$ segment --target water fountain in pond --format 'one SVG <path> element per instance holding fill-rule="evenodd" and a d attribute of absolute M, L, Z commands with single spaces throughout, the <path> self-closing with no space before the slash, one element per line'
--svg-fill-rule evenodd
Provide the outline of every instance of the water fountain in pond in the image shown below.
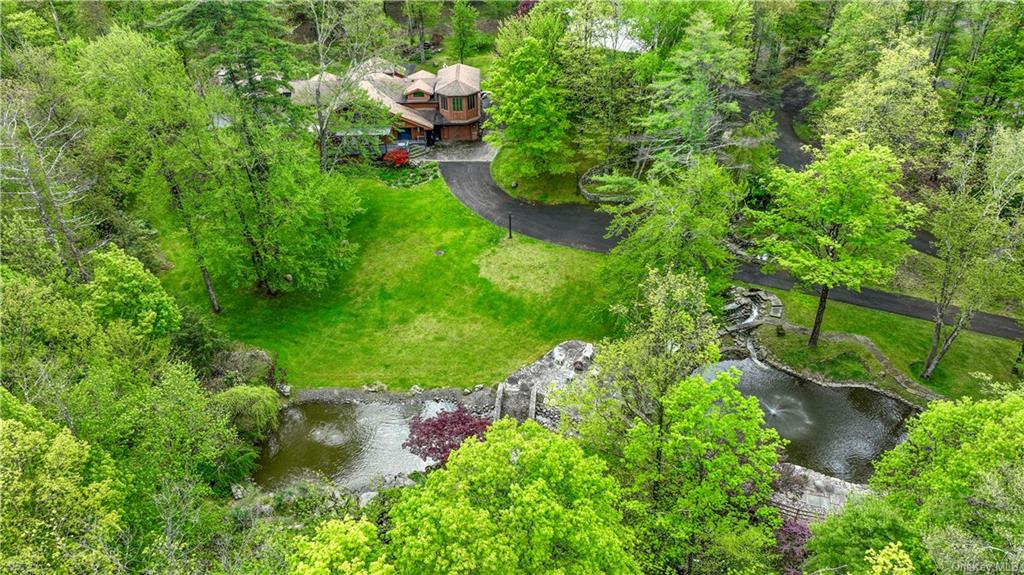
<path fill-rule="evenodd" d="M 786 450 L 790 462 L 845 480 L 860 483 L 866 482 L 872 472 L 872 461 L 901 441 L 905 434 L 903 422 L 913 411 L 904 403 L 869 389 L 848 387 L 831 388 L 800 380 L 782 372 L 747 359 L 724 361 L 708 368 L 703 375 L 710 378 L 714 373 L 736 367 L 743 373 L 737 387 L 742 394 L 758 398 L 765 416 L 765 423 L 778 431 L 780 436 L 790 441 Z"/>

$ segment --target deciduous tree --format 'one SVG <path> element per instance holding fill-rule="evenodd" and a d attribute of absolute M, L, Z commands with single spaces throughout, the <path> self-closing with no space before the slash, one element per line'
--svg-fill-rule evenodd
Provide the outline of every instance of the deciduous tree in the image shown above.
<path fill-rule="evenodd" d="M 700 375 L 679 378 L 661 399 L 664 406 L 663 421 L 648 423 L 638 418 L 626 436 L 623 464 L 626 522 L 635 528 L 643 564 L 647 572 L 720 573 L 733 569 L 764 567 L 766 554 L 774 544 L 774 530 L 779 524 L 776 508 L 770 505 L 774 467 L 783 444 L 774 430 L 765 426 L 757 398 L 744 398 L 736 388 L 739 372 L 721 372 L 707 382 Z"/>
<path fill-rule="evenodd" d="M 862 132 L 869 144 L 886 146 L 900 158 L 911 172 L 921 175 L 934 172 L 937 167 L 946 127 L 939 95 L 934 87 L 935 77 L 927 52 L 915 37 L 904 37 L 891 48 L 883 48 L 874 69 L 858 78 L 843 90 L 834 107 L 825 114 L 822 123 L 825 132 L 835 135 Z"/>
<path fill-rule="evenodd" d="M 450 453 L 457 448 L 469 437 L 475 437 L 480 440 L 491 422 L 488 418 L 477 416 L 469 412 L 460 404 L 456 409 L 442 411 L 432 417 L 425 419 L 416 416 L 409 422 L 410 431 L 409 438 L 402 446 L 426 461 L 433 461 L 442 466 L 447 462 Z"/>
<path fill-rule="evenodd" d="M 340 520 L 332 519 L 324 522 L 317 526 L 316 532 L 311 538 L 299 537 L 295 544 L 296 550 L 292 558 L 295 575 L 390 575 L 395 573 L 395 568 L 388 563 L 384 547 L 378 538 L 376 526 L 364 520 L 346 518 Z"/>
<path fill-rule="evenodd" d="M 636 573 L 636 568 L 628 552 L 629 534 L 621 522 L 618 487 L 601 460 L 584 454 L 578 445 L 529 421 L 521 425 L 505 418 L 491 426 L 482 442 L 471 438 L 452 454 L 446 466 L 430 473 L 422 485 L 408 489 L 391 511 L 390 549 L 395 567 L 399 572 L 469 574 L 497 574 L 563 572 Z"/>
<path fill-rule="evenodd" d="M 514 167 L 517 177 L 533 177 L 543 173 L 557 174 L 572 171 L 571 150 L 567 141 L 569 124 L 564 104 L 564 96 L 554 84 L 554 71 L 551 67 L 551 56 L 539 38 L 526 36 L 512 52 L 502 54 L 493 67 L 485 88 L 492 91 L 494 104 L 491 109 L 488 124 L 494 130 L 486 137 L 500 147 L 509 147 L 515 156 Z M 529 18 L 541 18 L 539 12 Z"/>
<path fill-rule="evenodd" d="M 764 235 L 761 245 L 774 258 L 778 265 L 793 274 L 800 282 L 819 287 L 819 304 L 808 345 L 816 346 L 819 336 L 830 289 L 839 285 L 857 291 L 866 282 L 883 282 L 890 278 L 909 248 L 905 242 L 917 221 L 920 210 L 899 198 L 893 191 L 900 177 L 899 161 L 885 146 L 870 146 L 859 136 L 827 141 L 823 150 L 814 152 L 814 161 L 801 173 L 778 167 L 771 175 L 775 196 L 774 207 L 758 216 L 757 229 Z"/>
<path fill-rule="evenodd" d="M 166 293 L 157 278 L 142 266 L 139 261 L 126 254 L 116 245 L 93 254 L 94 268 L 94 280 L 89 284 L 90 304 L 97 318 L 102 322 L 121 320 L 128 322 L 142 335 L 156 337 L 167 336 L 179 326 L 181 315 L 173 298 Z"/>
<path fill-rule="evenodd" d="M 0 497 L 0 568 L 10 573 L 51 573 L 55 575 L 69 575 L 83 573 L 110 574 L 119 573 L 120 561 L 115 551 L 116 539 L 122 526 L 118 508 L 121 502 L 115 468 L 109 456 L 99 449 L 75 438 L 70 431 L 45 420 L 35 409 L 20 403 L 5 389 L 0 389 Z"/>
<path fill-rule="evenodd" d="M 930 378 L 949 348 L 978 311 L 991 303 L 1004 285 L 1018 272 L 1024 246 L 1024 203 L 1020 200 L 1024 191 L 1024 129 L 1012 130 L 999 127 L 991 137 L 990 150 L 986 156 L 983 129 L 977 128 L 954 155 L 949 185 L 926 196 L 932 208 L 931 229 L 936 236 L 941 278 L 938 289 L 932 294 L 935 310 L 932 340 L 921 374 L 923 378 Z M 952 325 L 946 326 L 946 319 L 953 314 Z"/>
<path fill-rule="evenodd" d="M 420 62 L 425 62 L 426 29 L 437 23 L 444 3 L 425 0 L 405 0 L 403 4 L 403 13 L 409 21 L 409 26 L 410 30 L 418 35 L 418 47 Z"/>
<path fill-rule="evenodd" d="M 451 12 L 451 26 L 452 30 L 451 41 L 454 46 L 459 62 L 463 62 L 468 52 L 473 46 L 478 34 L 476 30 L 477 11 L 469 4 L 468 0 L 455 0 L 452 5 Z"/>

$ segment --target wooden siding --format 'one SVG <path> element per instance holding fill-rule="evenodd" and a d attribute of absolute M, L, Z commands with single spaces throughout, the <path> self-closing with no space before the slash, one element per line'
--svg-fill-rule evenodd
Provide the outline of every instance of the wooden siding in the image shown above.
<path fill-rule="evenodd" d="M 480 118 L 479 94 L 474 94 L 470 96 L 437 96 L 439 100 L 444 100 L 444 102 L 439 104 L 441 115 L 451 121 L 466 121 Z M 453 104 L 452 100 L 456 98 L 461 98 L 463 111 L 457 111 L 453 110 Z M 472 109 L 469 109 L 469 98 L 473 99 L 474 105 Z"/>
<path fill-rule="evenodd" d="M 441 126 L 441 140 L 477 140 L 479 135 L 478 124 L 469 124 L 467 125 L 459 125 Z"/>

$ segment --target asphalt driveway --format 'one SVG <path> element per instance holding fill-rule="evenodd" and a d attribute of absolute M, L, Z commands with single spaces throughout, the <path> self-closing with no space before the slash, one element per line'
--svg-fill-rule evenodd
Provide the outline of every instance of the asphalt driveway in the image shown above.
<path fill-rule="evenodd" d="M 508 218 L 511 213 L 513 231 L 538 239 L 561 245 L 598 252 L 607 252 L 618 243 L 618 239 L 604 237 L 612 217 L 587 205 L 555 205 L 533 204 L 510 197 L 491 178 L 489 161 L 443 161 L 439 163 L 441 174 L 449 188 L 462 203 L 487 220 L 503 228 L 508 226 Z M 837 288 L 830 293 L 831 300 L 931 321 L 934 313 L 934 304 L 927 300 L 868 289 L 858 292 Z M 1024 328 L 1012 318 L 979 312 L 975 317 L 969 329 L 981 333 L 1009 339 L 1024 339 Z M 757 265 L 748 263 L 740 266 L 733 277 L 738 280 L 762 286 L 789 290 L 795 286 L 794 278 L 783 272 L 762 274 Z M 930 244 L 933 239 L 927 232 L 920 232 L 909 242 L 920 251 L 935 253 Z"/>

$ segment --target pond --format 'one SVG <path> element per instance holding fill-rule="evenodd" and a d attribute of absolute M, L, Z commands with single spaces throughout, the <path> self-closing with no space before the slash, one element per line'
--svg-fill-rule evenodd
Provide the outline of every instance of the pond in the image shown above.
<path fill-rule="evenodd" d="M 298 478 L 324 475 L 351 491 L 375 489 L 380 479 L 426 469 L 426 462 L 401 447 L 409 435 L 409 422 L 413 416 L 428 417 L 455 405 L 449 401 L 408 399 L 396 401 L 307 400 L 294 403 L 280 412 L 280 427 L 264 447 L 255 481 L 266 489 L 277 489 Z M 790 462 L 851 482 L 865 483 L 872 473 L 872 462 L 905 438 L 904 421 L 914 410 L 904 403 L 870 389 L 846 387 L 831 388 L 804 381 L 746 359 L 721 362 L 705 370 L 705 376 L 734 367 L 744 372 L 738 387 L 745 396 L 754 396 L 760 401 L 766 423 L 788 440 L 787 457 Z"/>
<path fill-rule="evenodd" d="M 292 404 L 281 411 L 279 428 L 264 447 L 255 481 L 265 489 L 277 489 L 299 478 L 321 476 L 329 477 L 342 487 L 353 490 L 373 489 L 381 478 L 425 469 L 427 463 L 401 446 L 409 436 L 409 422 L 414 415 L 429 417 L 441 410 L 451 408 L 451 404 L 438 401 L 389 403 L 381 402 L 307 401 Z"/>
<path fill-rule="evenodd" d="M 738 388 L 745 396 L 754 396 L 759 400 L 767 425 L 777 430 L 780 436 L 788 440 L 787 461 L 835 477 L 857 483 L 865 483 L 873 473 L 872 461 L 905 439 L 904 421 L 915 411 L 905 403 L 870 389 L 854 387 L 826 387 L 798 379 L 778 370 L 762 366 L 749 359 L 723 361 L 707 369 L 704 377 L 734 367 L 743 372 Z"/>

